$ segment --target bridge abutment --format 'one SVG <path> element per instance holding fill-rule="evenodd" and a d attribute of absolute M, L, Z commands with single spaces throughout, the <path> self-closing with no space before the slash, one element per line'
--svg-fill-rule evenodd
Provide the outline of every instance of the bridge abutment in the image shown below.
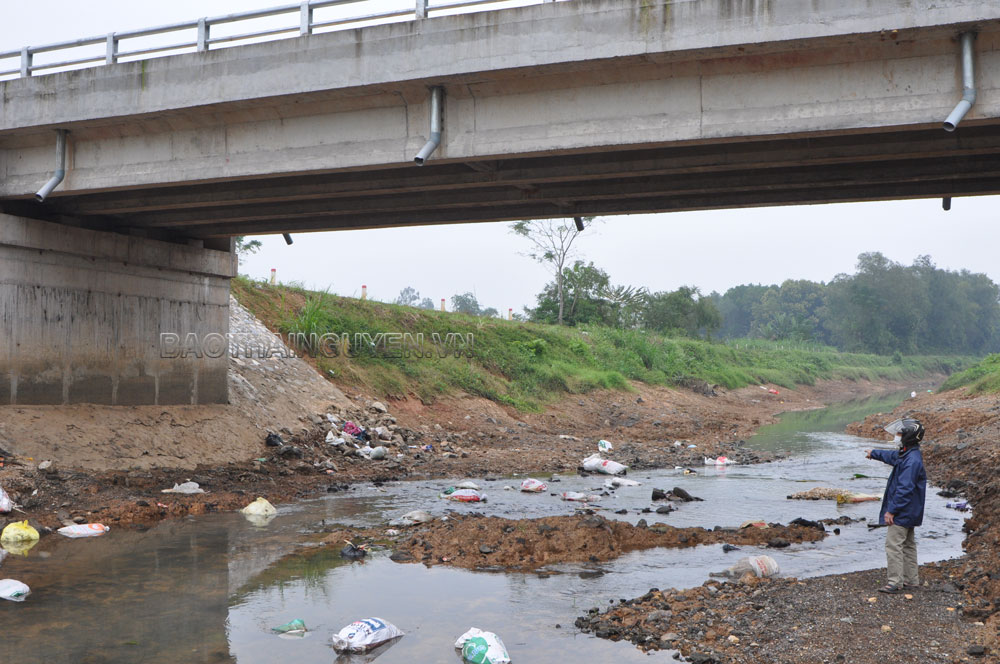
<path fill-rule="evenodd" d="M 236 274 L 236 259 L 230 242 L 230 251 L 184 245 L 0 214 L 0 404 L 48 404 L 91 403 L 121 405 L 227 403 L 228 399 L 226 337 L 229 327 L 229 279 Z"/>

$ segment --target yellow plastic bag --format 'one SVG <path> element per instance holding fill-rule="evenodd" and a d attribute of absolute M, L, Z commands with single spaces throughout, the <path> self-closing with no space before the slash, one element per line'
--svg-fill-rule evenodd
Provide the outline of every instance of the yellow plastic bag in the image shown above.
<path fill-rule="evenodd" d="M 0 543 L 37 541 L 39 538 L 39 533 L 24 520 L 25 521 L 11 523 L 6 526 L 0 534 Z"/>

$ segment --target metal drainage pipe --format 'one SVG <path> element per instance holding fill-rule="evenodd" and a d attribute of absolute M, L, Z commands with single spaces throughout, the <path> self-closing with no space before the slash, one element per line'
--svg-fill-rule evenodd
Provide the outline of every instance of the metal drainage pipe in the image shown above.
<path fill-rule="evenodd" d="M 419 166 L 423 165 L 428 157 L 434 152 L 441 142 L 442 128 L 442 106 L 443 88 L 439 87 L 431 87 L 430 110 L 430 138 L 414 158 L 414 162 Z"/>
<path fill-rule="evenodd" d="M 63 180 L 65 176 L 66 156 L 66 137 L 67 131 L 63 129 L 57 129 L 56 151 L 57 153 L 57 168 L 52 176 L 35 195 L 36 202 L 42 203 L 49 195 Z"/>
<path fill-rule="evenodd" d="M 954 109 L 944 122 L 942 127 L 949 132 L 953 132 L 957 126 L 975 102 L 977 93 L 974 80 L 973 43 L 977 33 L 969 31 L 961 34 L 963 96 Z"/>

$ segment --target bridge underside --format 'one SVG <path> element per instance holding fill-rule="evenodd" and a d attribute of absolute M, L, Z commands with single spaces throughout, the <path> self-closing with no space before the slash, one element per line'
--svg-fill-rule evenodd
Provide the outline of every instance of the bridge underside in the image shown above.
<path fill-rule="evenodd" d="M 411 165 L 373 170 L 308 173 L 291 177 L 269 177 L 53 197 L 43 205 L 27 200 L 0 201 L 0 211 L 23 216 L 73 223 L 100 230 L 139 232 L 153 237 L 218 238 L 235 235 L 350 229 L 589 215 L 609 215 L 778 205 L 1000 194 L 1000 125 L 980 124 L 950 135 L 939 128 L 780 139 L 586 152 L 495 160 L 433 162 L 421 168 Z"/>

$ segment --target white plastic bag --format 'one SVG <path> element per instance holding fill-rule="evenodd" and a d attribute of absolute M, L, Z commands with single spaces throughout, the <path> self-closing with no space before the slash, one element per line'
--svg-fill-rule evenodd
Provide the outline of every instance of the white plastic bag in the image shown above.
<path fill-rule="evenodd" d="M 271 516 L 275 515 L 277 511 L 275 507 L 263 497 L 258 497 L 258 498 L 239 511 L 244 515 L 263 516 Z"/>
<path fill-rule="evenodd" d="M 0 486 L 0 513 L 6 513 L 11 512 L 14 506 L 14 502 L 6 492 Z"/>
<path fill-rule="evenodd" d="M 567 501 L 590 502 L 596 502 L 600 500 L 600 496 L 587 494 L 580 492 L 570 491 L 568 492 L 563 492 L 561 495 L 562 500 Z"/>
<path fill-rule="evenodd" d="M 391 520 L 389 523 L 390 526 L 399 527 L 406 527 L 421 523 L 426 523 L 431 521 L 435 518 L 427 512 L 422 510 L 413 510 L 396 519 Z"/>
<path fill-rule="evenodd" d="M 60 534 L 70 538 L 75 538 L 94 537 L 103 535 L 109 531 L 109 527 L 99 523 L 89 523 L 85 524 L 77 524 L 60 528 L 56 531 Z"/>
<path fill-rule="evenodd" d="M 478 491 L 471 489 L 449 489 L 439 495 L 440 498 L 460 502 L 486 502 L 486 496 Z"/>
<path fill-rule="evenodd" d="M 475 482 L 467 480 L 459 483 L 455 485 L 455 489 L 465 489 L 480 490 L 480 486 L 475 483 Z"/>
<path fill-rule="evenodd" d="M 198 482 L 185 482 L 180 484 L 176 484 L 170 489 L 165 489 L 160 492 L 162 493 L 173 493 L 189 495 L 207 493 L 202 489 L 200 488 Z"/>
<path fill-rule="evenodd" d="M 745 557 L 741 559 L 734 565 L 725 571 L 731 576 L 738 577 L 748 572 L 752 572 L 758 577 L 769 577 L 778 574 L 780 570 L 778 563 L 772 558 L 766 555 L 758 555 L 760 556 Z"/>
<path fill-rule="evenodd" d="M 599 452 L 604 453 L 613 450 L 613 446 L 611 442 L 601 439 L 598 443 L 598 448 Z"/>
<path fill-rule="evenodd" d="M 390 640 L 405 635 L 402 631 L 390 623 L 379 618 L 371 617 L 354 622 L 343 628 L 336 634 L 332 635 L 333 648 L 337 651 L 364 652 Z"/>
<path fill-rule="evenodd" d="M 605 480 L 604 487 L 611 489 L 622 487 L 628 487 L 641 486 L 641 483 L 633 480 L 616 477 Z"/>
<path fill-rule="evenodd" d="M 521 483 L 520 490 L 524 492 L 543 492 L 549 487 L 543 482 L 533 478 L 527 478 Z"/>
<path fill-rule="evenodd" d="M 509 664 L 511 659 L 500 637 L 494 633 L 483 631 L 473 627 L 459 637 L 455 644 L 455 649 L 461 649 L 463 660 L 472 664 Z"/>
<path fill-rule="evenodd" d="M 589 471 L 612 475 L 624 474 L 627 470 L 627 466 L 611 460 L 603 460 L 598 454 L 594 454 L 583 460 L 583 469 Z"/>
<path fill-rule="evenodd" d="M 29 587 L 25 584 L 19 581 L 12 579 L 2 579 L 0 582 L 0 599 L 2 599 L 19 602 L 23 601 L 31 592 Z"/>

